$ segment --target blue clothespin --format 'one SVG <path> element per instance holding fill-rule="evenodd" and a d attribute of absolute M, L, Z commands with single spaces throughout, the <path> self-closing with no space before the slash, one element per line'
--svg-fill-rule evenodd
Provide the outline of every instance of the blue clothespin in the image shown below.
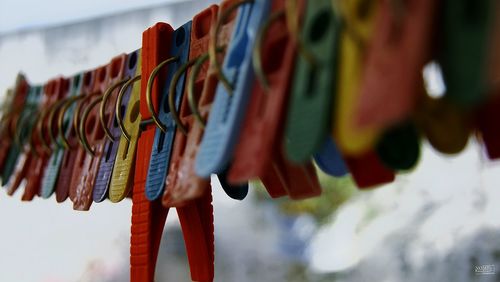
<path fill-rule="evenodd" d="M 192 21 L 189 21 L 174 32 L 172 43 L 170 50 L 170 56 L 173 57 L 177 56 L 178 58 L 168 69 L 160 105 L 159 110 L 159 118 L 166 128 L 166 133 L 159 128 L 156 129 L 154 141 L 147 177 L 145 191 L 147 198 L 152 201 L 157 199 L 162 196 L 168 171 L 177 126 L 170 112 L 169 103 L 169 92 L 170 84 L 175 74 L 183 65 L 187 63 L 189 55 L 190 40 Z M 185 72 L 179 79 L 175 89 L 175 107 L 178 110 L 184 92 Z"/>
<path fill-rule="evenodd" d="M 196 160 L 195 167 L 196 173 L 201 177 L 208 177 L 213 173 L 221 174 L 230 162 L 234 148 L 240 134 L 240 128 L 244 118 L 254 79 L 252 64 L 252 52 L 256 35 L 260 25 L 268 14 L 270 10 L 271 1 L 263 0 L 256 0 L 252 3 L 245 5 L 239 10 L 237 21 L 222 69 L 222 73 L 230 84 L 232 89 L 228 91 L 228 87 L 221 83 L 218 84 L 214 102 Z"/>

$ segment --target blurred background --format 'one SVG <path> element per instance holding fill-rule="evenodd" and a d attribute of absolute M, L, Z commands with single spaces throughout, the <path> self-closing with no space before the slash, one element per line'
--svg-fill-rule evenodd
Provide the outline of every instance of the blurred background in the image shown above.
<path fill-rule="evenodd" d="M 418 168 L 398 176 L 395 183 L 369 191 L 358 192 L 350 177 L 334 179 L 321 174 L 323 194 L 320 198 L 304 201 L 270 200 L 258 183 L 252 183 L 250 195 L 242 202 L 231 201 L 222 191 L 217 181 L 213 181 L 216 237 L 216 281 L 340 281 L 420 281 L 500 281 L 500 165 L 487 160 L 480 145 L 472 138 L 465 151 L 455 157 L 440 155 L 424 142 Z M 61 0 L 37 1 L 1 0 L 0 5 L 0 92 L 12 86 L 19 71 L 24 72 L 31 83 L 38 84 L 58 75 L 69 75 L 107 63 L 115 55 L 137 49 L 141 44 L 142 31 L 158 21 L 168 22 L 175 28 L 192 18 L 197 12 L 217 1 L 193 0 L 180 1 L 150 0 L 65 1 Z M 0 197 L 0 281 L 39 281 L 46 282 L 79 281 L 108 282 L 129 280 L 129 239 L 131 202 L 126 200 L 118 204 L 107 202 L 93 205 L 89 213 L 75 212 L 69 203 L 57 204 L 54 198 L 26 203 L 21 202 L 19 192 L 11 199 L 2 190 Z M 182 234 L 173 209 L 167 221 L 158 262 L 156 281 L 190 282 Z M 438 71 L 431 66 L 425 71 L 431 92 L 439 96 L 443 91 Z M 477 275 L 475 268 L 483 265 L 495 265 L 497 272 L 492 275 Z"/>

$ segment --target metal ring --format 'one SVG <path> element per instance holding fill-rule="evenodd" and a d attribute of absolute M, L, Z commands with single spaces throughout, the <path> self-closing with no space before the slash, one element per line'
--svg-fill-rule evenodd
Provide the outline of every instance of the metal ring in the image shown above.
<path fill-rule="evenodd" d="M 91 147 L 88 141 L 88 139 L 86 135 L 85 128 L 86 122 L 90 113 L 95 106 L 103 101 L 103 96 L 101 96 L 91 102 L 86 108 L 82 116 L 82 120 L 81 120 L 79 128 L 80 134 L 80 138 L 79 138 L 84 148 L 87 152 L 93 156 L 95 156 L 95 152 Z"/>
<path fill-rule="evenodd" d="M 26 109 L 27 113 L 26 115 L 21 115 L 20 119 L 18 120 L 17 127 L 18 128 L 15 133 L 14 139 L 14 143 L 20 148 L 23 148 L 24 146 L 21 134 L 22 134 L 23 130 L 27 128 L 28 127 L 24 124 L 31 121 L 30 119 L 31 117 L 34 122 L 35 118 L 33 117 L 33 113 L 36 117 L 38 114 L 36 108 L 31 108 Z"/>
<path fill-rule="evenodd" d="M 58 117 L 58 136 L 62 143 L 61 145 L 66 149 L 71 149 L 71 146 L 68 141 L 63 130 L 64 122 L 64 118 L 66 111 L 70 108 L 72 104 L 86 97 L 85 95 L 79 95 L 69 98 L 68 100 L 62 107 Z"/>
<path fill-rule="evenodd" d="M 195 101 L 194 95 L 195 81 L 198 76 L 202 66 L 205 61 L 209 58 L 209 54 L 205 54 L 201 56 L 200 56 L 194 65 L 189 77 L 188 82 L 188 102 L 192 113 L 197 121 L 199 121 L 203 129 L 205 126 L 205 122 L 201 116 L 197 106 L 197 101 Z"/>
<path fill-rule="evenodd" d="M 284 10 L 283 10 L 272 13 L 268 19 L 263 23 L 256 36 L 256 41 L 253 50 L 252 58 L 252 62 L 256 78 L 260 83 L 266 92 L 267 94 L 270 89 L 269 82 L 264 71 L 262 63 L 262 54 L 261 50 L 264 38 L 268 31 L 272 23 L 276 22 L 280 18 L 286 15 Z"/>
<path fill-rule="evenodd" d="M 305 46 L 305 44 L 300 34 L 299 22 L 300 18 L 298 13 L 297 0 L 285 0 L 285 10 L 288 30 L 290 34 L 292 39 L 297 47 L 298 53 L 312 66 L 317 66 L 317 61 L 314 56 Z"/>
<path fill-rule="evenodd" d="M 120 106 L 122 102 L 123 96 L 127 89 L 134 83 L 140 80 L 141 80 L 141 75 L 138 75 L 128 80 L 122 87 L 118 95 L 115 111 L 116 111 L 116 116 L 117 122 L 122 133 L 125 138 L 130 142 L 131 140 L 131 136 L 126 129 L 123 123 L 123 117 Z"/>
<path fill-rule="evenodd" d="M 346 2 L 341 0 L 332 0 L 332 7 L 333 11 L 338 18 L 343 22 L 343 27 L 346 32 L 357 45 L 363 49 L 365 49 L 366 43 L 370 35 L 367 29 L 360 31 L 359 28 L 356 28 L 354 22 L 354 17 L 350 14 L 357 14 L 355 13 L 350 13 L 346 12 L 345 6 Z M 370 7 L 366 5 L 372 5 L 376 2 L 372 0 L 360 0 L 363 1 L 359 5 L 364 8 L 369 9 Z"/>
<path fill-rule="evenodd" d="M 50 153 L 52 150 L 49 143 L 47 142 L 43 133 L 44 133 L 43 126 L 45 120 L 52 110 L 53 110 L 55 103 L 54 103 L 47 108 L 41 112 L 40 118 L 37 122 L 36 131 L 41 142 L 42 148 L 42 150 L 46 153 Z"/>
<path fill-rule="evenodd" d="M 152 91 L 151 91 L 154 80 L 161 68 L 166 65 L 170 63 L 172 63 L 178 61 L 179 57 L 175 56 L 161 62 L 158 66 L 154 68 L 150 75 L 148 79 L 146 91 L 146 100 L 148 108 L 149 111 L 152 117 L 153 122 L 165 133 L 167 129 L 165 125 L 161 122 L 154 109 L 154 106 L 152 100 Z"/>
<path fill-rule="evenodd" d="M 80 101 L 77 105 L 73 116 L 73 129 L 79 141 L 80 139 L 81 141 L 81 137 L 79 134 L 79 119 L 82 108 L 84 106 L 85 102 L 89 100 L 93 97 L 100 94 L 98 93 L 100 92 L 95 92 L 88 95 L 85 95 Z M 82 142 L 78 142 L 82 145 L 83 146 Z"/>
<path fill-rule="evenodd" d="M 29 148 L 30 152 L 36 157 L 40 156 L 39 155 L 36 149 L 33 136 L 34 131 L 35 130 L 31 130 L 28 132 Z M 33 123 L 32 129 L 36 126 L 36 124 L 39 120 L 39 118 L 41 114 L 40 112 L 37 112 L 34 118 L 34 125 Z"/>
<path fill-rule="evenodd" d="M 57 142 L 57 136 L 54 136 L 53 127 L 53 123 L 54 117 L 58 110 L 59 109 L 67 102 L 67 99 L 64 99 L 57 102 L 56 103 L 53 108 L 48 117 L 48 133 L 52 144 L 53 144 L 57 147 L 62 145 Z"/>
<path fill-rule="evenodd" d="M 107 126 L 105 119 L 105 107 L 108 99 L 111 94 L 117 89 L 123 86 L 129 79 L 130 78 L 126 78 L 116 83 L 107 89 L 104 94 L 103 97 L 100 107 L 100 111 L 99 118 L 101 125 L 104 130 L 105 135 L 110 141 L 114 142 L 116 140 Z"/>
<path fill-rule="evenodd" d="M 199 57 L 192 59 L 188 62 L 180 67 L 173 77 L 169 87 L 169 109 L 172 116 L 176 124 L 178 129 L 185 135 L 187 135 L 187 129 L 182 123 L 180 119 L 179 114 L 176 108 L 175 99 L 174 101 L 177 84 L 181 77 L 187 70 L 189 68 L 195 64 Z M 166 133 L 166 126 L 162 124 L 165 128 Z"/>
<path fill-rule="evenodd" d="M 78 103 L 74 111 L 72 122 L 73 129 L 78 139 L 80 139 L 79 132 L 79 119 L 81 112 L 83 106 L 84 108 L 84 104 L 94 96 L 99 94 L 97 93 L 99 92 L 96 92 L 86 95 L 83 96 Z"/>
<path fill-rule="evenodd" d="M 222 26 L 222 23 L 224 23 L 234 10 L 235 10 L 244 4 L 249 4 L 254 3 L 254 0 L 243 0 L 234 3 L 221 13 L 214 28 L 211 29 L 210 39 L 208 51 L 210 59 L 210 63 L 214 68 L 218 79 L 224 86 L 227 90 L 230 96 L 232 95 L 233 87 L 227 78 L 223 73 L 220 65 L 217 59 L 216 53 L 217 47 L 218 35 Z"/>

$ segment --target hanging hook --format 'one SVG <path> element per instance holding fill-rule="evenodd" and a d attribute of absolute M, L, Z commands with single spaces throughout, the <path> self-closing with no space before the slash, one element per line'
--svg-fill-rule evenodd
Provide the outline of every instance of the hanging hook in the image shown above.
<path fill-rule="evenodd" d="M 98 104 L 102 102 L 103 98 L 103 96 L 99 96 L 99 97 L 92 101 L 86 108 L 82 116 L 82 120 L 81 120 L 79 128 L 80 136 L 80 140 L 83 146 L 87 152 L 93 156 L 95 156 L 95 152 L 91 147 L 91 146 L 88 141 L 87 135 L 85 129 L 86 122 L 90 113 L 94 107 Z"/>
<path fill-rule="evenodd" d="M 221 13 L 216 23 L 215 27 L 210 30 L 210 39 L 208 51 L 210 59 L 210 64 L 214 67 L 216 75 L 218 79 L 224 86 L 227 90 L 230 96 L 232 95 L 233 87 L 226 76 L 224 75 L 220 64 L 217 59 L 216 53 L 217 47 L 218 35 L 223 23 L 227 21 L 227 19 L 236 9 L 245 4 L 249 4 L 254 3 L 254 0 L 243 0 L 234 3 Z"/>
<path fill-rule="evenodd" d="M 120 106 L 122 102 L 123 96 L 124 94 L 131 85 L 136 82 L 140 80 L 141 80 L 141 75 L 137 75 L 131 79 L 126 82 L 120 90 L 118 96 L 115 110 L 116 112 L 116 116 L 117 122 L 124 137 L 130 142 L 131 140 L 131 136 L 126 129 L 124 124 L 123 121 L 123 117 Z"/>
<path fill-rule="evenodd" d="M 148 108 L 149 111 L 152 117 L 153 122 L 159 127 L 161 131 L 166 132 L 166 127 L 160 120 L 154 109 L 154 107 L 152 99 L 152 86 L 154 82 L 154 80 L 161 68 L 168 64 L 175 62 L 177 62 L 179 58 L 177 55 L 176 57 L 172 57 L 162 62 L 155 68 L 153 70 L 150 75 L 147 83 L 146 94 L 146 100 Z"/>
<path fill-rule="evenodd" d="M 260 83 L 266 92 L 267 93 L 269 92 L 270 88 L 269 82 L 264 71 L 262 63 L 262 51 L 261 53 L 263 41 L 271 25 L 282 17 L 286 15 L 284 9 L 273 13 L 262 25 L 259 30 L 256 36 L 256 39 L 254 47 L 252 51 L 252 62 L 256 78 Z"/>
<path fill-rule="evenodd" d="M 178 129 L 185 135 L 187 135 L 187 130 L 180 119 L 179 114 L 175 106 L 175 95 L 177 84 L 181 77 L 187 70 L 189 68 L 195 64 L 199 57 L 192 59 L 188 62 L 180 67 L 174 75 L 170 84 L 169 91 L 169 109 L 176 124 Z M 163 127 L 165 130 L 162 132 L 166 132 L 166 126 L 160 122 L 160 129 Z"/>
<path fill-rule="evenodd" d="M 63 147 L 66 149 L 71 149 L 71 146 L 65 135 L 63 131 L 64 124 L 64 118 L 66 111 L 70 108 L 72 104 L 86 97 L 83 95 L 77 95 L 79 96 L 72 97 L 63 105 L 60 112 L 59 113 L 57 126 L 58 128 L 58 136 L 59 138 L 62 142 Z"/>
<path fill-rule="evenodd" d="M 104 130 L 105 135 L 110 141 L 114 142 L 116 140 L 115 139 L 108 127 L 105 118 L 105 110 L 106 104 L 108 99 L 115 90 L 123 86 L 130 78 L 126 78 L 120 81 L 119 81 L 107 89 L 104 94 L 100 106 L 99 117 L 100 123 L 102 127 Z"/>

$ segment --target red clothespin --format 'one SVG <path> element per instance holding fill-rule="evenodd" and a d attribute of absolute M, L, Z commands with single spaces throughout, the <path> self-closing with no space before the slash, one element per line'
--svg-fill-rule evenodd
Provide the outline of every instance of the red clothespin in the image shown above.
<path fill-rule="evenodd" d="M 72 80 L 71 87 L 76 92 L 73 98 L 70 98 L 63 106 L 58 116 L 59 130 L 58 135 L 66 149 L 64 153 L 63 158 L 55 188 L 56 201 L 60 203 L 65 201 L 68 197 L 72 179 L 73 177 L 73 170 L 75 166 L 75 161 L 78 154 L 78 129 L 74 126 L 74 122 L 67 124 L 70 128 L 70 132 L 67 138 L 64 134 L 63 123 L 68 110 L 73 107 L 73 114 L 68 120 L 74 121 L 72 120 L 80 115 L 77 111 L 81 110 L 80 103 L 84 101 L 88 94 L 90 94 L 90 84 L 92 83 L 93 71 L 89 71 L 82 74 L 75 75 Z"/>
<path fill-rule="evenodd" d="M 487 88 L 489 92 L 488 99 L 476 112 L 476 122 L 479 133 L 484 144 L 489 158 L 493 160 L 500 158 L 500 128 L 497 121 L 500 116 L 499 114 L 500 108 L 500 54 L 498 51 L 500 48 L 500 4 L 497 0 L 494 20 L 492 29 L 491 38 L 490 54 L 488 74 L 488 83 Z"/>
<path fill-rule="evenodd" d="M 30 164 L 26 177 L 27 182 L 22 199 L 24 201 L 31 201 L 34 197 L 40 193 L 41 181 L 48 161 L 51 153 L 50 142 L 48 142 L 48 135 L 47 131 L 49 127 L 47 123 L 47 119 L 53 105 L 58 101 L 64 98 L 67 93 L 67 89 L 69 86 L 69 81 L 63 78 L 59 78 L 49 81 L 44 88 L 44 97 L 42 98 L 41 111 L 40 116 L 34 129 L 32 137 L 34 142 L 36 153 L 32 158 Z"/>
<path fill-rule="evenodd" d="M 287 103 L 291 87 L 291 80 L 294 74 L 295 58 L 297 54 L 297 48 L 288 32 L 282 32 L 287 30 L 286 16 L 284 12 L 285 6 L 285 0 L 278 0 L 273 2 L 270 19 L 262 25 L 270 30 L 262 29 L 255 48 L 260 48 L 253 54 L 261 54 L 258 59 L 263 66 L 257 73 L 258 82 L 255 83 L 246 116 L 242 132 L 236 147 L 233 163 L 229 175 L 229 181 L 236 183 L 241 183 L 256 178 L 260 178 L 271 197 L 280 197 L 288 194 L 291 198 L 298 199 L 320 195 L 321 191 L 318 179 L 312 162 L 300 165 L 290 163 L 284 156 L 283 143 L 284 127 L 287 108 Z M 302 8 L 304 7 L 304 2 L 300 1 Z"/>
<path fill-rule="evenodd" d="M 123 78 L 126 55 L 122 55 L 112 59 L 108 65 L 102 67 L 97 70 L 97 79 L 94 84 L 93 91 L 96 96 L 85 109 L 80 122 L 79 135 L 85 150 L 84 153 L 77 156 L 76 161 L 83 173 L 82 177 L 76 178 L 72 182 L 72 186 L 75 190 L 75 195 L 73 209 L 78 210 L 85 211 L 89 209 L 93 201 L 93 190 L 100 164 L 101 158 L 103 157 L 105 141 L 105 133 L 100 121 L 100 113 L 98 105 L 103 101 L 105 91 L 112 85 Z M 110 99 L 106 103 L 106 109 L 103 118 L 107 127 L 109 127 L 113 121 L 110 117 L 114 111 L 117 96 L 108 98 Z"/>
<path fill-rule="evenodd" d="M 156 129 L 154 124 L 147 124 L 143 130 L 138 140 L 134 179 L 134 184 L 132 192 L 132 218 L 131 237 L 130 260 L 131 267 L 130 282 L 154 281 L 154 276 L 157 257 L 164 226 L 168 210 L 162 206 L 160 201 L 149 202 L 145 195 L 145 186 L 152 148 Z M 140 114 L 143 122 L 148 121 L 151 117 L 146 101 L 146 87 L 148 79 L 153 69 L 164 60 L 166 59 L 169 53 L 170 43 L 173 31 L 170 25 L 163 23 L 159 23 L 143 32 L 142 55 Z M 154 105 L 158 105 L 159 98 L 160 83 L 158 83 L 152 89 L 152 98 Z"/>
<path fill-rule="evenodd" d="M 383 165 L 375 151 L 371 150 L 359 156 L 351 156 L 345 157 L 346 163 L 353 178 L 359 189 L 373 188 L 373 187 L 389 183 L 394 181 L 395 175 L 393 171 Z"/>
<path fill-rule="evenodd" d="M 72 202 L 76 202 L 77 190 L 76 188 L 80 180 L 86 172 L 83 168 L 83 163 L 86 152 L 80 140 L 80 133 L 78 129 L 78 126 L 80 122 L 80 118 L 84 110 L 98 94 L 96 90 L 99 84 L 99 74 L 105 72 L 105 68 L 101 67 L 84 74 L 84 79 L 83 81 L 81 99 L 77 102 L 72 122 L 74 132 L 76 136 L 74 140 L 74 160 L 68 187 L 69 187 L 68 194 L 69 197 Z"/>
<path fill-rule="evenodd" d="M 2 123 L 0 134 L 0 170 L 3 170 L 4 165 L 6 161 L 9 151 L 13 141 L 13 134 L 15 127 L 15 121 L 18 120 L 21 110 L 24 106 L 29 89 L 29 85 L 23 74 L 19 74 L 16 79 L 15 86 L 13 90 L 13 97 L 11 102 L 9 105 L 8 112 L 3 114 L 1 123 Z"/>
<path fill-rule="evenodd" d="M 416 105 L 417 100 L 421 92 L 419 87 L 422 79 L 422 70 L 424 66 L 431 58 L 433 31 L 438 5 L 438 1 L 428 0 L 420 0 L 400 1 L 382 0 L 378 11 L 373 39 L 368 49 L 363 80 L 358 101 L 356 115 L 356 125 L 361 128 L 379 131 L 404 120 L 410 116 Z"/>
<path fill-rule="evenodd" d="M 186 87 L 180 111 L 182 125 L 187 133 L 184 143 L 184 150 L 179 157 L 175 157 L 175 164 L 176 170 L 170 170 L 169 177 L 173 177 L 171 182 L 172 186 L 167 186 L 163 203 L 173 206 L 179 206 L 182 202 L 198 198 L 203 196 L 207 193 L 211 192 L 210 179 L 202 178 L 195 173 L 195 159 L 199 149 L 199 144 L 205 132 L 204 124 L 206 121 L 210 112 L 215 95 L 216 88 L 219 81 L 216 70 L 214 65 L 208 64 L 208 56 L 205 63 L 200 61 L 194 66 L 199 69 L 199 73 L 197 77 L 193 77 L 192 70 L 188 74 L 186 80 L 194 80 L 194 85 L 193 94 L 196 105 L 196 109 L 192 109 L 189 102 L 188 87 Z M 236 13 L 233 11 L 243 2 L 239 1 L 230 0 L 222 2 L 216 14 L 212 13 L 211 26 L 203 31 L 203 33 L 196 29 L 200 22 L 205 16 L 196 17 L 193 21 L 193 31 L 194 37 L 191 42 L 200 46 L 197 50 L 191 50 L 190 59 L 205 55 L 209 49 L 208 45 L 211 40 L 216 40 L 218 46 L 226 46 L 230 43 L 232 31 L 236 20 Z M 220 33 L 215 35 L 211 33 L 215 31 L 214 27 L 218 18 L 227 13 L 231 13 L 226 20 L 222 22 L 219 29 Z M 217 54 L 217 60 L 222 61 L 224 55 L 222 49 Z M 194 114 L 196 110 L 199 115 Z M 184 134 L 180 133 L 176 137 Z"/>

